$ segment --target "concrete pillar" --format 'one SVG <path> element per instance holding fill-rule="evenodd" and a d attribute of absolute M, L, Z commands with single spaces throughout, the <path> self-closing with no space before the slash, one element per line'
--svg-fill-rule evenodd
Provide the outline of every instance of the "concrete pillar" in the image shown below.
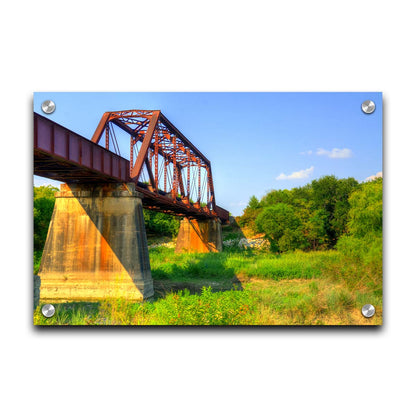
<path fill-rule="evenodd" d="M 40 298 L 42 302 L 110 300 L 122 298 L 137 301 L 153 296 L 153 283 L 151 275 L 141 196 L 135 189 L 134 184 L 63 184 L 58 192 L 39 271 L 41 282 Z"/>
<path fill-rule="evenodd" d="M 222 251 L 222 230 L 220 221 L 216 219 L 204 220 L 200 220 L 184 218 L 181 222 L 176 244 L 175 253 L 188 252 L 217 252 Z"/>

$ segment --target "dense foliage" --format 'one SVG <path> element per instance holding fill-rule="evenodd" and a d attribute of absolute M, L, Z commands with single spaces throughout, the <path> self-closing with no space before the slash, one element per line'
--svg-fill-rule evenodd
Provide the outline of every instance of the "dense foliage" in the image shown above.
<path fill-rule="evenodd" d="M 336 248 L 356 263 L 360 262 L 367 266 L 370 273 L 374 275 L 381 275 L 382 269 L 382 260 L 383 235 L 382 237 L 383 227 L 382 188 L 383 183 L 381 178 L 376 180 L 362 184 L 359 189 L 353 192 L 349 199 L 350 209 L 348 213 L 347 233 L 340 238 Z"/>
<path fill-rule="evenodd" d="M 179 229 L 180 221 L 178 217 L 162 213 L 144 209 L 144 215 L 146 230 L 147 232 L 159 235 L 163 235 L 175 237 L 178 233 Z"/>
<path fill-rule="evenodd" d="M 283 252 L 295 249 L 312 250 L 334 248 L 342 237 L 349 235 L 355 238 L 362 238 L 370 233 L 381 233 L 382 211 L 382 179 L 360 184 L 353 178 L 339 179 L 332 175 L 325 176 L 302 187 L 286 190 L 272 190 L 259 201 L 254 195 L 250 200 L 241 217 L 236 218 L 241 226 L 250 228 L 254 232 L 263 232 L 270 240 L 277 251 Z"/>
<path fill-rule="evenodd" d="M 270 206 L 266 206 L 259 214 L 255 221 L 255 224 L 258 231 L 265 232 L 276 245 L 279 251 L 288 251 L 302 246 L 302 241 L 303 240 L 301 219 L 297 216 L 293 207 L 287 204 L 278 202 L 278 203 Z"/>
<path fill-rule="evenodd" d="M 54 194 L 58 191 L 58 189 L 50 185 L 46 186 L 34 187 L 33 192 L 34 199 L 33 204 L 34 230 L 34 251 L 42 251 L 46 240 L 50 220 L 52 216 L 55 200 Z"/>

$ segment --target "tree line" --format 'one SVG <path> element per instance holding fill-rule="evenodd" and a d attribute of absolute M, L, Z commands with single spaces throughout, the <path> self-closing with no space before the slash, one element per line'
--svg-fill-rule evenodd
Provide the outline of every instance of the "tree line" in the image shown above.
<path fill-rule="evenodd" d="M 298 249 L 306 251 L 339 248 L 345 251 L 357 250 L 368 251 L 369 247 L 378 246 L 379 255 L 382 244 L 382 178 L 369 182 L 359 183 L 353 178 L 339 179 L 331 175 L 322 177 L 304 186 L 286 190 L 273 190 L 269 192 L 260 200 L 252 196 L 242 215 L 236 218 L 238 224 L 242 227 L 247 227 L 254 232 L 263 233 L 270 241 L 274 250 L 282 252 Z"/>

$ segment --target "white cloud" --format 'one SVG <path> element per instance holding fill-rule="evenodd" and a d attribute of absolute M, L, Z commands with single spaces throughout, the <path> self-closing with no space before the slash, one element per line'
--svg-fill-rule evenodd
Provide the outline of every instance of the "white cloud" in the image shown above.
<path fill-rule="evenodd" d="M 382 178 L 383 176 L 382 172 L 378 172 L 378 173 L 375 174 L 377 175 L 372 175 L 366 178 L 364 181 L 365 182 L 374 180 L 378 178 Z"/>
<path fill-rule="evenodd" d="M 322 156 L 327 156 L 330 158 L 348 158 L 352 157 L 352 152 L 350 149 L 346 148 L 342 149 L 334 148 L 331 150 L 327 150 L 320 148 L 319 148 L 316 153 L 317 155 Z"/>
<path fill-rule="evenodd" d="M 313 151 L 311 150 L 307 150 L 309 151 L 301 152 L 299 153 L 302 155 L 312 155 L 313 153 Z"/>
<path fill-rule="evenodd" d="M 291 173 L 290 175 L 285 175 L 287 174 L 281 173 L 277 178 L 276 176 L 276 180 L 282 180 L 297 179 L 301 179 L 308 178 L 312 173 L 314 169 L 314 166 L 311 166 L 310 168 Z"/>

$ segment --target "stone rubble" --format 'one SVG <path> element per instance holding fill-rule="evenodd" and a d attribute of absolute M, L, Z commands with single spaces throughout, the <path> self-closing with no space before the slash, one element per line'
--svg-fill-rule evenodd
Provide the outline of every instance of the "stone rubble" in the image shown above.
<path fill-rule="evenodd" d="M 248 248 L 261 250 L 265 250 L 270 248 L 270 243 L 267 239 L 261 238 L 240 238 L 235 239 L 223 241 L 223 247 L 237 247 L 240 249 L 246 249 Z M 149 248 L 156 248 L 160 247 L 175 248 L 175 241 L 164 243 L 157 243 L 149 245 Z"/>
<path fill-rule="evenodd" d="M 267 239 L 261 238 L 243 238 L 239 239 L 235 239 L 229 240 L 223 242 L 223 245 L 227 247 L 237 247 L 241 249 L 245 249 L 249 248 L 254 249 L 266 249 L 270 248 L 270 243 Z"/>
<path fill-rule="evenodd" d="M 168 247 L 166 248 L 175 248 L 176 245 L 174 241 L 170 241 L 172 242 L 162 243 L 157 243 L 149 245 L 149 248 Z"/>

